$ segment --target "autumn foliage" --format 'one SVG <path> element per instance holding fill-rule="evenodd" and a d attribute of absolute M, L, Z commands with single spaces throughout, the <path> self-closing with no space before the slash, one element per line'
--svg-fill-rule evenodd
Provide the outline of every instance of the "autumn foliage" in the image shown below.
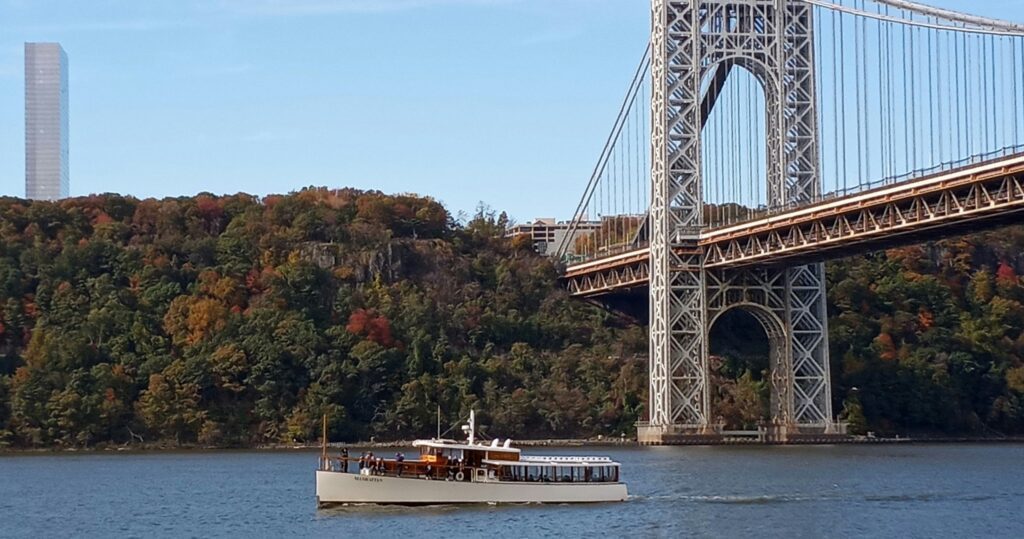
<path fill-rule="evenodd" d="M 439 404 L 447 424 L 474 408 L 483 422 L 512 437 L 566 437 L 633 434 L 635 421 L 645 419 L 647 331 L 569 297 L 559 288 L 557 266 L 533 253 L 529 243 L 502 238 L 507 219 L 484 210 L 464 222 L 456 222 L 439 203 L 427 197 L 315 188 L 262 198 L 243 194 L 142 200 L 107 194 L 46 203 L 0 198 L 0 447 L 92 446 L 103 443 L 154 443 L 235 446 L 316 440 L 325 413 L 334 440 L 403 439 L 432 433 Z M 1024 227 L 1012 228 L 828 263 L 829 318 L 834 408 L 861 429 L 892 433 L 1024 434 Z M 752 342 L 768 343 L 754 321 L 754 332 L 723 321 L 710 342 L 717 358 L 713 415 L 742 428 L 764 420 L 770 385 L 763 351 L 742 348 Z M 634 237 L 641 222 L 610 219 L 593 239 L 615 243 Z"/>
<path fill-rule="evenodd" d="M 334 439 L 405 438 L 432 432 L 438 404 L 452 422 L 472 406 L 507 435 L 563 436 L 629 431 L 641 410 L 643 337 L 639 328 L 617 328 L 600 310 L 570 301 L 557 287 L 555 267 L 525 246 L 503 240 L 501 223 L 487 211 L 464 223 L 455 223 L 441 204 L 425 196 L 315 188 L 260 199 L 246 194 L 142 200 L 112 195 L 84 197 L 53 203 L 0 198 L 0 447 L 87 446 L 102 443 L 157 443 L 232 446 L 315 440 L 325 413 Z"/>
<path fill-rule="evenodd" d="M 372 312 L 361 308 L 356 310 L 350 315 L 346 330 L 351 334 L 365 337 L 365 338 L 382 346 L 388 347 L 392 346 L 394 342 L 391 335 L 390 324 L 387 319 Z"/>

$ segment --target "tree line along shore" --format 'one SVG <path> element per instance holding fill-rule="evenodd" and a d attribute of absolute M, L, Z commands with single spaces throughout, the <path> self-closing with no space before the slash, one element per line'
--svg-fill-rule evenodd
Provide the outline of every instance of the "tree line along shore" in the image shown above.
<path fill-rule="evenodd" d="M 158 200 L 102 195 L 46 203 L 0 198 L 0 449 L 142 446 L 239 447 L 306 444 L 319 440 L 321 416 L 328 415 L 331 441 L 406 440 L 433 434 L 439 405 L 449 425 L 473 408 L 497 436 L 540 440 L 632 437 L 646 403 L 646 330 L 567 296 L 559 287 L 556 263 L 535 254 L 528 241 L 503 238 L 508 219 L 485 208 L 461 220 L 429 197 L 313 188 L 282 196 L 207 195 Z M 1024 435 L 1024 228 L 1002 230 L 828 263 L 829 321 L 835 407 L 855 432 L 996 439 Z M 724 318 L 712 331 L 714 409 L 718 419 L 733 428 L 755 427 L 767 411 L 767 340 L 754 320 L 737 315 Z"/>

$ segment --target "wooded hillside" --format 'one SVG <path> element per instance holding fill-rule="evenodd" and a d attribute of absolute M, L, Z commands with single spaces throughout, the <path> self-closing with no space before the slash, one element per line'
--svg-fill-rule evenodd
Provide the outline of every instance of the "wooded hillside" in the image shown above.
<path fill-rule="evenodd" d="M 521 437 L 632 435 L 646 398 L 646 331 L 569 298 L 556 285 L 557 269 L 524 244 L 503 239 L 504 219 L 483 211 L 466 223 L 456 223 L 442 206 L 429 198 L 347 190 L 309 189 L 282 197 L 211 196 L 141 201 L 112 194 L 53 203 L 0 198 L 0 447 L 80 446 L 137 441 L 231 446 L 317 440 L 321 414 L 329 414 L 332 440 L 398 439 L 432 434 L 439 403 L 449 424 L 474 407 L 485 424 L 500 425 L 500 434 Z M 830 264 L 831 327 L 837 412 L 844 404 L 858 429 L 1024 433 L 1024 287 L 1020 278 L 1024 230 L 1016 229 Z M 739 423 L 762 414 L 763 366 L 726 346 L 720 408 Z"/>

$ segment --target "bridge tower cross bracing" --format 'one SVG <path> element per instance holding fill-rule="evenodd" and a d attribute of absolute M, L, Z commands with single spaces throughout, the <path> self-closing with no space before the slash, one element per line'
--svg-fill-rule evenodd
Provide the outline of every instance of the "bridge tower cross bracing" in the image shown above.
<path fill-rule="evenodd" d="M 746 310 L 762 323 L 771 344 L 771 440 L 784 441 L 792 435 L 830 433 L 833 429 L 823 265 L 732 270 L 705 270 L 699 243 L 705 222 L 701 151 L 703 89 L 720 68 L 744 67 L 759 81 L 765 93 L 767 168 L 767 201 L 770 208 L 813 201 L 820 193 L 812 5 L 794 0 L 652 0 L 651 113 L 650 302 L 650 389 L 649 422 L 640 424 L 638 436 L 642 443 L 663 443 L 673 438 L 716 434 L 710 398 L 708 353 L 710 327 L 721 314 L 736 307 Z"/>

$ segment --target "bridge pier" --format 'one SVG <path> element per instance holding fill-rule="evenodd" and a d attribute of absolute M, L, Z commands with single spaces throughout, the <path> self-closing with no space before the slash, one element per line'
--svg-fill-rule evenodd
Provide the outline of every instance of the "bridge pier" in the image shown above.
<path fill-rule="evenodd" d="M 650 390 L 649 423 L 637 430 L 643 443 L 664 443 L 668 440 L 709 441 L 723 434 L 712 425 L 708 355 L 709 329 L 726 310 L 739 307 L 748 311 L 761 323 L 770 339 L 771 428 L 764 437 L 785 442 L 801 429 L 831 430 L 832 418 L 823 266 L 819 264 L 786 268 L 742 270 L 708 270 L 701 241 L 705 226 L 701 135 L 707 115 L 714 106 L 714 96 L 703 90 L 708 77 L 727 78 L 729 71 L 720 67 L 741 66 L 763 85 L 766 107 L 767 202 L 771 208 L 811 200 L 820 192 L 816 98 L 813 53 L 812 9 L 810 5 L 765 0 L 719 1 L 652 0 L 652 84 L 652 190 L 650 214 L 649 322 L 650 326 Z"/>

